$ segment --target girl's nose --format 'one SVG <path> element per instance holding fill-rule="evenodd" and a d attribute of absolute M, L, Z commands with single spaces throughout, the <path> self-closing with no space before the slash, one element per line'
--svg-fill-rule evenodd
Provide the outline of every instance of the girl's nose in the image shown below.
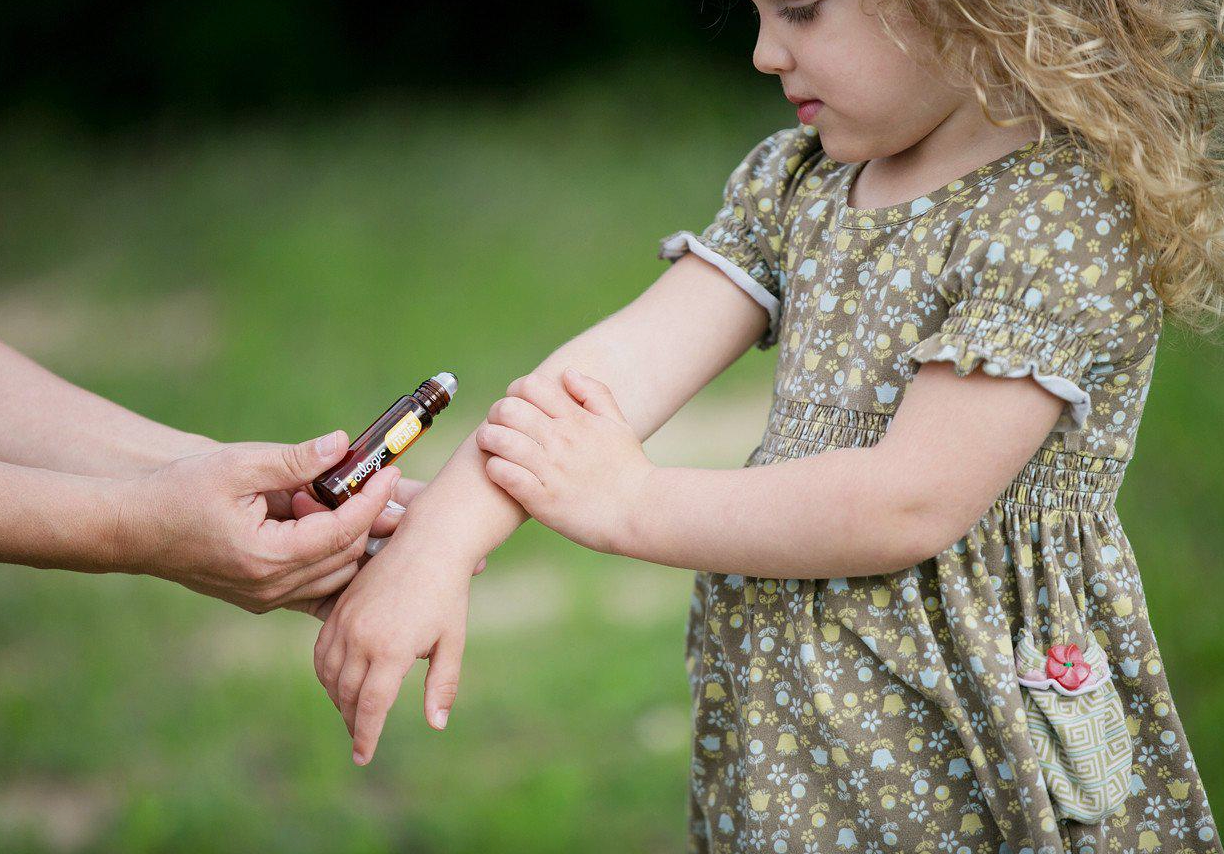
<path fill-rule="evenodd" d="M 753 63 L 757 70 L 765 74 L 778 75 L 795 69 L 794 58 L 788 49 L 777 39 L 769 33 L 766 25 L 763 21 L 758 32 L 758 37 L 753 54 Z"/>

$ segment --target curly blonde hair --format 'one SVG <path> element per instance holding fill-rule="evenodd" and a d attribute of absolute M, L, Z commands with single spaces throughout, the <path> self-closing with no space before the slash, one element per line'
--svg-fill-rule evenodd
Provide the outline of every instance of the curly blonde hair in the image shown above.
<path fill-rule="evenodd" d="M 914 55 L 890 22 L 898 13 L 916 23 L 934 51 L 936 67 L 970 82 L 988 120 L 999 127 L 1036 120 L 1042 141 L 1057 132 L 1114 180 L 1134 205 L 1136 227 L 1155 257 L 1151 281 L 1171 314 L 1200 332 L 1216 328 L 1224 317 L 1224 164 L 1217 127 L 1224 89 L 1224 5 L 1218 0 L 877 0 L 876 8 L 886 32 L 901 49 Z"/>

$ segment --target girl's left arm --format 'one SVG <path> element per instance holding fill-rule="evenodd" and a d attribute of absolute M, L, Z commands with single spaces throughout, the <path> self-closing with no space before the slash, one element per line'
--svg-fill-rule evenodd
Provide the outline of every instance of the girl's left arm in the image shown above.
<path fill-rule="evenodd" d="M 872 447 L 837 449 L 809 457 L 729 470 L 656 467 L 646 458 L 605 385 L 588 376 L 565 377 L 575 406 L 547 416 L 529 400 L 507 398 L 495 404 L 476 439 L 490 453 L 487 474 L 541 522 L 585 546 L 652 562 L 689 569 L 780 578 L 840 577 L 894 572 L 931 557 L 964 535 L 1012 480 L 1053 429 L 1065 402 L 1034 383 L 976 372 L 959 378 L 949 363 L 933 362 L 921 365 L 883 439 Z"/>

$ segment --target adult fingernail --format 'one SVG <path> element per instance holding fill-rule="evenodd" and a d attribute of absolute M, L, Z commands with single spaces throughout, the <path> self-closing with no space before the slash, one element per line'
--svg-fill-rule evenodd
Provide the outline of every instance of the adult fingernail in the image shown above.
<path fill-rule="evenodd" d="M 372 557 L 378 554 L 389 537 L 380 538 L 371 536 L 367 538 L 367 542 L 365 550 L 366 554 Z"/>
<path fill-rule="evenodd" d="M 387 502 L 385 510 L 395 516 L 402 515 L 406 512 L 406 507 L 392 499 Z"/>
<path fill-rule="evenodd" d="M 445 709 L 439 709 L 434 714 L 434 726 L 439 729 L 445 728 L 449 715 L 449 710 Z"/>
<path fill-rule="evenodd" d="M 353 754 L 353 760 L 356 765 L 360 766 L 364 766 L 368 761 L 360 751 L 354 749 Z"/>
<path fill-rule="evenodd" d="M 316 440 L 316 450 L 319 455 L 324 457 L 329 456 L 335 451 L 337 443 L 337 433 L 333 432 L 325 436 L 321 437 Z"/>

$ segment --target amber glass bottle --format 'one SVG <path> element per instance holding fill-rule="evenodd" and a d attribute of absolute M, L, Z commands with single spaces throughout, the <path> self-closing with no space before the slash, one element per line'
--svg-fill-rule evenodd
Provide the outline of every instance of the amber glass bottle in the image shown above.
<path fill-rule="evenodd" d="M 435 416 L 449 404 L 457 387 L 457 379 L 453 373 L 443 371 L 422 383 L 413 394 L 402 396 L 357 438 L 339 463 L 313 481 L 312 490 L 321 503 L 334 509 L 357 493 L 373 473 L 392 463 L 431 427 Z"/>

